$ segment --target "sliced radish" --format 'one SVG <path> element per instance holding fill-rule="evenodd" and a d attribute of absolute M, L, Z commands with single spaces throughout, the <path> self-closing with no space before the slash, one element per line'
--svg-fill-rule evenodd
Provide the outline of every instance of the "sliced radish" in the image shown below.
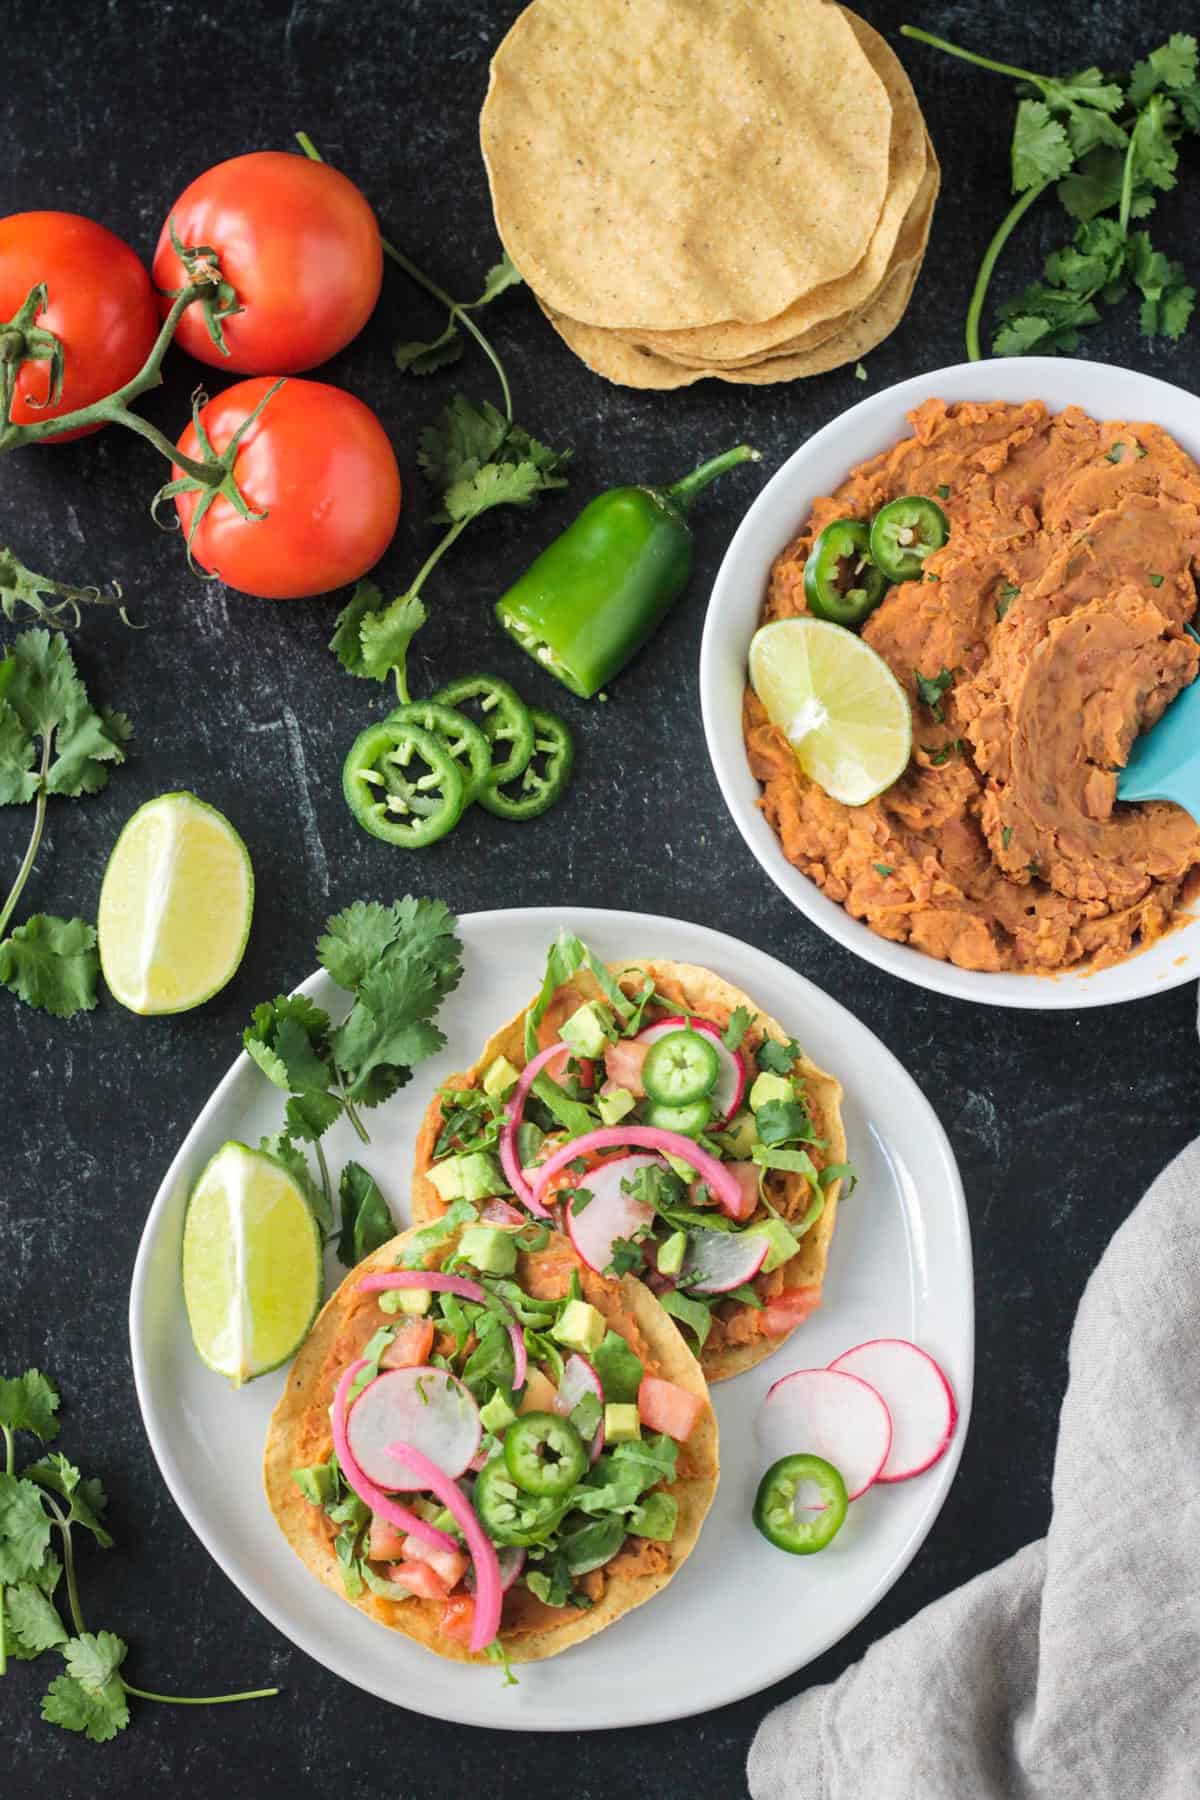
<path fill-rule="evenodd" d="M 515 1546 L 497 1546 L 497 1561 L 502 1592 L 508 1592 L 515 1584 L 524 1568 L 526 1560 L 526 1549 Z M 464 1578 L 464 1585 L 469 1592 L 474 1593 L 475 1589 L 474 1568 L 468 1570 Z"/>
<path fill-rule="evenodd" d="M 515 1322 L 507 1326 L 512 1346 L 514 1362 L 513 1389 L 524 1386 L 528 1370 L 528 1359 L 523 1328 Z"/>
<path fill-rule="evenodd" d="M 600 1128 L 563 1145 L 536 1170 L 533 1192 L 539 1203 L 554 1177 L 572 1160 L 595 1151 L 617 1148 L 658 1152 L 671 1155 L 687 1163 L 707 1185 L 723 1211 L 733 1218 L 741 1217 L 742 1196 L 739 1184 L 729 1167 L 702 1149 L 692 1140 L 676 1132 L 633 1124 L 623 1124 L 616 1127 Z"/>
<path fill-rule="evenodd" d="M 877 1479 L 885 1483 L 900 1482 L 923 1472 L 940 1459 L 951 1441 L 957 1418 L 957 1405 L 948 1379 L 933 1358 L 910 1341 L 898 1339 L 877 1339 L 860 1344 L 837 1358 L 830 1366 L 834 1370 L 858 1376 L 878 1391 L 892 1415 L 893 1435 L 889 1454 Z"/>
<path fill-rule="evenodd" d="M 744 1233 L 722 1232 L 697 1229 L 689 1233 L 687 1249 L 679 1277 L 679 1285 L 699 1293 L 712 1294 L 727 1292 L 753 1279 L 759 1273 L 771 1247 L 765 1236 Z"/>
<path fill-rule="evenodd" d="M 578 1353 L 572 1353 L 565 1361 L 563 1374 L 554 1403 L 554 1411 L 569 1417 L 579 1402 L 589 1393 L 593 1393 L 601 1404 L 601 1419 L 590 1445 L 589 1458 L 592 1465 L 596 1462 L 604 1446 L 605 1437 L 603 1417 L 604 1391 L 600 1376 L 590 1361 Z"/>
<path fill-rule="evenodd" d="M 694 1017 L 677 1016 L 658 1021 L 639 1032 L 636 1042 L 649 1048 L 657 1039 L 672 1031 L 690 1029 L 704 1036 L 714 1045 L 719 1061 L 719 1073 L 710 1098 L 718 1118 L 712 1129 L 723 1129 L 738 1111 L 747 1087 L 748 1071 L 745 1058 L 741 1050 L 731 1051 L 724 1044 L 720 1031 L 712 1022 Z"/>
<path fill-rule="evenodd" d="M 414 1445 L 452 1480 L 464 1474 L 479 1448 L 482 1432 L 478 1406 L 469 1391 L 457 1378 L 438 1368 L 427 1366 L 384 1373 L 364 1389 L 349 1411 L 347 1434 L 352 1453 L 368 1480 L 394 1490 L 412 1490 L 425 1485 L 388 1454 L 387 1446 L 399 1438 Z"/>
<path fill-rule="evenodd" d="M 593 1196 L 580 1212 L 575 1212 L 571 1201 L 564 1208 L 566 1227 L 576 1251 L 589 1268 L 601 1274 L 612 1262 L 614 1241 L 619 1238 L 628 1239 L 652 1223 L 656 1215 L 653 1206 L 622 1191 L 622 1184 L 629 1181 L 641 1167 L 661 1164 L 658 1156 L 632 1155 L 607 1160 L 579 1178 L 579 1185 Z"/>
<path fill-rule="evenodd" d="M 348 1393 L 355 1379 L 366 1366 L 366 1359 L 359 1357 L 344 1371 L 339 1381 L 330 1413 L 334 1445 L 340 1469 L 347 1483 L 377 1519 L 385 1521 L 397 1529 L 414 1535 L 435 1547 L 450 1551 L 458 1548 L 454 1538 L 436 1528 L 408 1508 L 398 1503 L 367 1477 L 356 1461 L 348 1440 L 347 1427 Z"/>
<path fill-rule="evenodd" d="M 892 1439 L 892 1421 L 887 1405 L 879 1393 L 863 1379 L 839 1370 L 807 1369 L 784 1376 L 770 1388 L 758 1414 L 757 1431 L 772 1459 L 791 1453 L 813 1453 L 832 1463 L 841 1472 L 850 1501 L 857 1498 L 876 1481 L 887 1459 Z"/>

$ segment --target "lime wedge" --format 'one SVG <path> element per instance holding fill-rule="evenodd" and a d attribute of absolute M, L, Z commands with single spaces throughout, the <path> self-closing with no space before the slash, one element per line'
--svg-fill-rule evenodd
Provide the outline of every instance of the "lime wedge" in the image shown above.
<path fill-rule="evenodd" d="M 249 933 L 254 899 L 253 870 L 245 844 L 226 817 L 188 792 L 164 794 L 142 806 L 122 829 L 105 871 L 99 903 L 99 951 L 104 978 L 115 999 L 137 1014 L 154 1015 L 180 1012 L 200 1005 L 226 985 L 240 964 Z"/>
<path fill-rule="evenodd" d="M 906 693 L 885 661 L 860 638 L 840 625 L 806 616 L 772 622 L 759 629 L 750 644 L 749 678 L 773 723 L 785 733 L 804 772 L 838 802 L 852 806 L 863 805 L 893 784 L 905 771 L 911 755 L 911 709 Z"/>
<path fill-rule="evenodd" d="M 205 1363 L 237 1386 L 286 1362 L 304 1340 L 320 1305 L 323 1283 L 321 1236 L 312 1212 L 287 1170 L 272 1158 L 236 1142 L 228 1142 L 208 1164 L 190 1194 L 184 1228 L 182 1271 L 185 1301 L 196 1349 Z"/>

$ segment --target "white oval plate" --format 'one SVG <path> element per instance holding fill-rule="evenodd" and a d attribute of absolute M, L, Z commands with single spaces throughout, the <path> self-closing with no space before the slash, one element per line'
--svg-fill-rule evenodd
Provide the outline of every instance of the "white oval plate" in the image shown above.
<path fill-rule="evenodd" d="M 583 909 L 482 912 L 462 918 L 466 974 L 439 1017 L 449 1044 L 392 1102 L 368 1116 L 373 1143 L 364 1150 L 340 1124 L 328 1147 L 332 1167 L 354 1154 L 376 1175 L 402 1223 L 407 1223 L 412 1142 L 430 1093 L 451 1071 L 470 1065 L 489 1032 L 525 1004 L 540 983 L 548 943 L 561 924 L 577 932 L 607 959 L 651 955 L 703 963 L 745 990 L 788 1026 L 819 1064 L 840 1074 L 846 1086 L 846 1127 L 861 1184 L 839 1213 L 822 1308 L 774 1358 L 713 1392 L 720 1424 L 722 1473 L 717 1498 L 696 1550 L 664 1593 L 593 1639 L 550 1661 L 519 1668 L 519 1687 L 504 1689 L 498 1670 L 467 1668 L 441 1660 L 350 1607 L 308 1574 L 283 1539 L 265 1503 L 259 1470 L 268 1421 L 286 1377 L 280 1370 L 237 1392 L 201 1364 L 192 1348 L 178 1276 L 186 1193 L 211 1155 L 231 1136 L 252 1143 L 279 1125 L 282 1099 L 243 1054 L 216 1089 L 178 1153 L 153 1203 L 139 1250 L 129 1303 L 133 1368 L 145 1425 L 164 1478 L 188 1522 L 230 1579 L 271 1622 L 325 1667 L 382 1698 L 452 1722 L 511 1729 L 566 1730 L 640 1725 L 705 1711 L 773 1684 L 825 1651 L 861 1620 L 902 1574 L 938 1515 L 957 1466 L 970 1411 L 973 1364 L 973 1297 L 969 1231 L 957 1165 L 934 1112 L 900 1062 L 840 1006 L 783 964 L 711 929 L 644 915 Z M 830 1359 L 861 1340 L 882 1335 L 908 1336 L 929 1349 L 948 1372 L 961 1408 L 956 1438 L 943 1461 L 922 1478 L 864 1495 L 829 1553 L 795 1560 L 770 1548 L 750 1523 L 750 1505 L 765 1464 L 752 1435 L 757 1404 L 778 1375 Z M 322 973 L 304 988 L 322 1003 L 339 993 Z"/>
<path fill-rule="evenodd" d="M 772 562 L 804 522 L 816 498 L 832 491 L 858 463 L 911 434 L 906 414 L 932 394 L 947 401 L 1043 399 L 1053 412 L 1076 404 L 1097 418 L 1157 422 L 1200 461 L 1200 402 L 1182 389 L 1135 371 L 1067 357 L 1014 357 L 953 366 L 910 379 L 863 400 L 814 435 L 784 463 L 748 510 L 721 563 L 708 609 L 700 657 L 701 706 L 710 759 L 734 823 L 765 872 L 803 913 L 837 942 L 878 967 L 926 989 L 985 1004 L 1044 1009 L 1080 1009 L 1140 998 L 1194 979 L 1200 966 L 1200 917 L 1125 962 L 1093 973 L 1083 968 L 1049 976 L 968 971 L 881 937 L 834 902 L 786 859 L 776 835 L 758 808 L 761 789 L 747 765 L 741 722 L 747 660 Z"/>

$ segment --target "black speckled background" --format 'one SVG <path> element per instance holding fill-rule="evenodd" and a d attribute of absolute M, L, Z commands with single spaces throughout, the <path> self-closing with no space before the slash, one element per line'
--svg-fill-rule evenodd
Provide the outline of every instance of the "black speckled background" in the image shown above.
<path fill-rule="evenodd" d="M 846 370 L 793 386 L 644 395 L 607 386 L 572 358 L 519 289 L 492 311 L 522 423 L 577 450 L 570 495 L 475 527 L 427 588 L 432 617 L 414 658 L 417 687 L 483 662 L 569 714 L 581 744 L 577 780 L 564 806 L 519 833 L 476 813 L 440 848 L 408 859 L 356 831 L 336 779 L 345 746 L 373 711 L 372 689 L 345 678 L 325 649 L 334 604 L 252 602 L 189 578 L 177 542 L 159 540 L 144 507 L 161 473 L 150 450 L 118 433 L 9 460 L 0 479 L 0 532 L 33 566 L 81 581 L 119 577 L 146 632 L 91 618 L 78 653 L 95 697 L 127 707 L 137 723 L 136 755 L 100 798 L 55 805 L 26 906 L 94 914 L 102 866 L 122 821 L 155 792 L 188 786 L 232 815 L 252 849 L 261 904 L 243 969 L 215 1003 L 180 1019 L 142 1022 L 110 1003 L 75 1024 L 56 1024 L 3 998 L 4 1159 L 0 1185 L 0 1367 L 45 1366 L 65 1389 L 62 1446 L 108 1482 L 117 1549 L 84 1557 L 88 1614 L 131 1640 L 131 1680 L 193 1693 L 279 1682 L 277 1702 L 211 1712 L 143 1706 L 119 1742 L 96 1748 L 39 1722 L 37 1704 L 50 1664 L 11 1667 L 4 1689 L 6 1787 L 78 1799 L 158 1792 L 257 1800 L 323 1791 L 437 1800 L 458 1793 L 671 1796 L 740 1794 L 749 1737 L 769 1704 L 843 1670 L 878 1635 L 1044 1531 L 1069 1327 L 1080 1291 L 1105 1242 L 1155 1173 L 1196 1130 L 1195 991 L 1189 987 L 1103 1013 L 1045 1015 L 985 1010 L 923 994 L 861 964 L 800 919 L 753 864 L 725 813 L 707 763 L 697 706 L 696 661 L 706 594 L 722 550 L 758 483 L 754 473 L 731 476 L 698 511 L 699 562 L 690 596 L 604 708 L 570 701 L 496 634 L 488 603 L 591 492 L 619 480 L 670 477 L 741 436 L 763 448 L 763 475 L 838 411 L 895 380 L 961 359 L 961 322 L 976 259 L 1006 205 L 1010 87 L 916 45 L 903 46 L 945 170 L 928 262 L 906 320 L 869 360 L 866 390 Z M 947 1127 L 962 1167 L 975 1235 L 979 1351 L 974 1421 L 955 1489 L 918 1560 L 860 1629 L 802 1675 L 761 1697 L 679 1725 L 558 1740 L 460 1730 L 388 1708 L 325 1673 L 257 1616 L 192 1537 L 158 1477 L 136 1410 L 125 1329 L 128 1281 L 146 1209 L 178 1142 L 233 1054 L 252 1003 L 305 977 L 321 920 L 349 900 L 413 886 L 463 909 L 527 902 L 637 907 L 712 923 L 785 958 L 851 1007 L 911 1067 Z M 33 30 L 28 9 L 0 3 L 0 212 L 52 206 L 93 213 L 149 256 L 168 203 L 210 161 L 288 140 L 298 126 L 363 184 L 391 235 L 453 289 L 471 292 L 495 250 L 475 128 L 490 52 L 518 9 L 515 0 L 282 0 L 71 4 Z M 880 4 L 863 9 L 891 37 L 905 17 L 1005 59 L 1047 70 L 1130 63 L 1188 20 L 1169 5 Z M 403 279 L 390 273 L 376 318 L 326 375 L 371 400 L 393 434 L 409 498 L 382 580 L 398 588 L 424 555 L 423 503 L 413 457 L 416 428 L 458 383 L 484 397 L 493 387 L 481 358 L 423 384 L 391 371 L 389 344 L 437 325 L 434 313 Z M 1090 336 L 1089 354 L 1194 385 L 1200 334 L 1175 351 L 1139 343 L 1131 307 Z M 1185 154 L 1188 187 L 1161 204 L 1155 236 L 1190 258 L 1200 222 L 1194 143 Z M 180 355 L 145 411 L 175 436 L 199 371 Z M 1046 207 L 1005 265 L 1002 287 L 1032 274 L 1059 221 Z M 28 825 L 16 810 L 0 816 L 0 859 L 15 869 Z"/>

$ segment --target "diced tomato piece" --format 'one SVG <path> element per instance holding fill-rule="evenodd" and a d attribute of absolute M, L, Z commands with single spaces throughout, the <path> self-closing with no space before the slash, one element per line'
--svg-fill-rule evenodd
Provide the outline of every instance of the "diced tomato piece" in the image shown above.
<path fill-rule="evenodd" d="M 483 1207 L 481 1216 L 484 1221 L 497 1225 L 517 1228 L 526 1222 L 529 1215 L 500 1198 L 491 1198 Z"/>
<path fill-rule="evenodd" d="M 645 1089 L 642 1080 L 642 1071 L 650 1046 L 631 1039 L 622 1039 L 606 1048 L 604 1059 L 608 1079 L 616 1087 L 625 1089 L 639 1098 L 645 1097 Z"/>
<path fill-rule="evenodd" d="M 429 1563 L 413 1560 L 407 1560 L 385 1566 L 384 1572 L 385 1578 L 404 1587 L 411 1593 L 420 1597 L 437 1600 L 445 1599 L 450 1591 L 450 1586 Z"/>
<path fill-rule="evenodd" d="M 576 1062 L 575 1074 L 581 1087 L 587 1090 L 594 1089 L 596 1081 L 596 1068 L 595 1061 L 590 1058 L 578 1058 Z"/>
<path fill-rule="evenodd" d="M 638 1409 L 641 1423 L 650 1430 L 662 1432 L 679 1442 L 685 1442 L 694 1428 L 705 1404 L 705 1399 L 667 1380 L 647 1375 L 641 1381 L 638 1396 Z"/>
<path fill-rule="evenodd" d="M 465 1551 L 441 1550 L 410 1534 L 405 1541 L 402 1553 L 405 1559 L 428 1564 L 445 1583 L 447 1592 L 452 1591 L 462 1579 L 470 1565 L 470 1559 Z"/>
<path fill-rule="evenodd" d="M 432 1317 L 406 1318 L 399 1324 L 395 1338 L 380 1358 L 380 1368 L 395 1369 L 419 1366 L 426 1363 L 433 1346 L 435 1330 Z"/>
<path fill-rule="evenodd" d="M 469 1644 L 474 1626 L 475 1598 L 470 1595 L 461 1595 L 448 1600 L 442 1612 L 439 1629 L 442 1636 L 455 1642 Z"/>
<path fill-rule="evenodd" d="M 782 1290 L 756 1316 L 760 1333 L 769 1336 L 785 1336 L 805 1320 L 821 1305 L 822 1291 L 820 1284 Z"/>
<path fill-rule="evenodd" d="M 368 1544 L 368 1557 L 374 1561 L 388 1561 L 403 1557 L 407 1534 L 380 1517 L 373 1516 L 370 1524 Z"/>

